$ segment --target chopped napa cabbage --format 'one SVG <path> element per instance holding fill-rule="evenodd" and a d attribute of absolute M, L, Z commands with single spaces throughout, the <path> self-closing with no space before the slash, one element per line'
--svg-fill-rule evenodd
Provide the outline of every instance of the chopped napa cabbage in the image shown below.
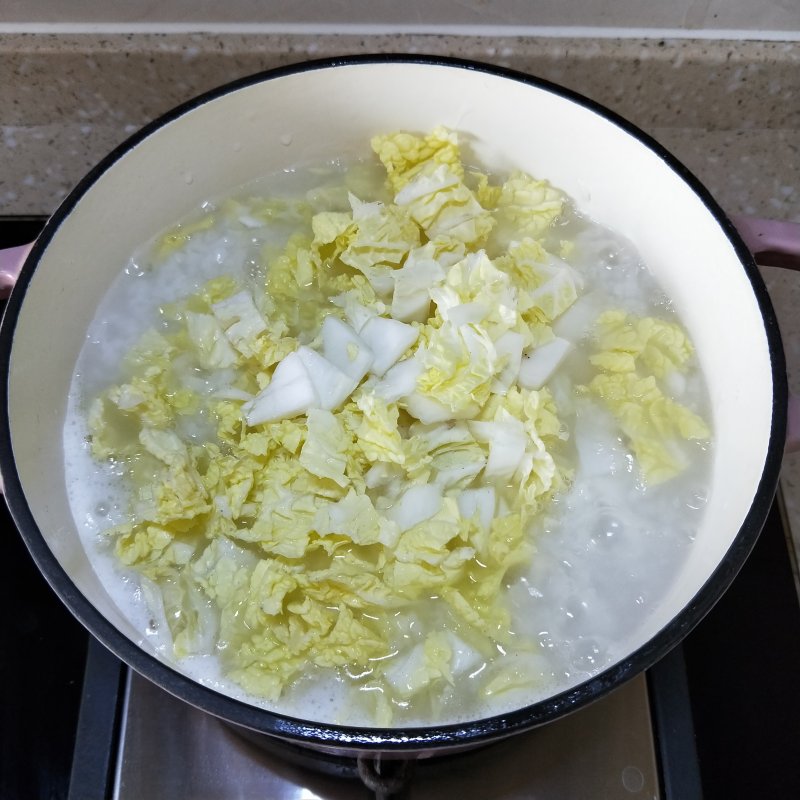
<path fill-rule="evenodd" d="M 352 212 L 352 218 L 355 223 L 371 217 L 379 216 L 386 205 L 379 200 L 368 202 L 360 200 L 352 191 L 348 191 L 348 200 L 350 204 Z"/>
<path fill-rule="evenodd" d="M 299 337 L 309 330 L 317 330 L 331 310 L 327 299 L 357 286 L 357 276 L 343 275 L 335 269 L 332 263 L 333 255 L 326 255 L 321 251 L 330 246 L 317 244 L 302 235 L 291 237 L 282 253 L 268 260 L 265 285 L 267 298 L 271 306 L 268 322 L 277 335 L 284 335 L 279 325 L 293 338 Z"/>
<path fill-rule="evenodd" d="M 396 540 L 397 532 L 394 531 L 390 521 L 384 519 L 379 515 L 368 495 L 358 494 L 351 488 L 346 496 L 335 503 L 327 503 L 320 508 L 315 519 L 315 529 L 321 535 L 336 534 L 347 537 L 359 545 L 370 545 L 378 543 L 385 539 L 389 541 Z"/>
<path fill-rule="evenodd" d="M 395 402 L 410 395 L 415 391 L 417 380 L 422 370 L 422 365 L 419 359 L 412 357 L 397 363 L 387 371 L 380 382 L 373 387 L 374 394 L 388 402 Z"/>
<path fill-rule="evenodd" d="M 359 334 L 374 355 L 370 370 L 374 374 L 381 377 L 401 358 L 416 341 L 419 335 L 419 331 L 410 325 L 390 318 L 376 316 L 365 323 Z"/>
<path fill-rule="evenodd" d="M 210 510 L 209 497 L 186 446 L 175 432 L 144 428 L 139 435 L 139 440 L 144 450 L 164 464 L 157 484 L 140 487 L 138 495 L 138 511 L 150 521 L 163 524 L 188 522 Z"/>
<path fill-rule="evenodd" d="M 395 559 L 386 566 L 386 581 L 411 598 L 418 598 L 422 592 L 435 588 L 457 584 L 464 578 L 469 564 L 475 555 L 475 548 L 463 544 L 465 534 L 470 530 L 470 525 L 460 517 L 455 499 L 449 497 L 441 498 L 431 492 L 429 497 L 421 491 L 430 487 L 413 487 L 409 491 L 419 490 L 426 514 L 438 503 L 439 510 L 402 532 L 393 551 Z"/>
<path fill-rule="evenodd" d="M 441 127 L 437 127 L 429 134 L 423 137 L 403 132 L 372 137 L 371 145 L 373 150 L 378 156 L 386 169 L 388 178 L 395 192 L 403 188 L 407 183 L 418 175 L 435 169 L 439 165 L 446 165 L 459 179 L 463 177 L 463 168 L 456 134 Z"/>
<path fill-rule="evenodd" d="M 561 269 L 548 280 L 533 291 L 531 297 L 537 318 L 544 317 L 545 321 L 550 322 L 558 318 L 573 305 L 577 298 L 577 291 L 574 279 L 570 271 L 566 269 Z"/>
<path fill-rule="evenodd" d="M 238 356 L 235 350 L 226 337 L 219 323 L 212 315 L 187 312 L 186 319 L 188 334 L 195 346 L 198 363 L 205 369 L 227 368 L 236 364 Z"/>
<path fill-rule="evenodd" d="M 551 324 L 569 310 L 576 301 L 580 282 L 572 268 L 564 262 L 547 253 L 539 242 L 527 238 L 520 241 L 512 242 L 505 253 L 494 260 L 496 267 L 508 274 L 519 292 L 518 309 L 525 322 L 532 326 L 538 323 Z"/>
<path fill-rule="evenodd" d="M 402 533 L 437 515 L 442 507 L 442 493 L 441 488 L 435 485 L 417 485 L 409 488 L 398 500 L 388 512 L 388 517 L 395 522 Z"/>
<path fill-rule="evenodd" d="M 429 316 L 431 299 L 430 289 L 444 280 L 446 273 L 436 257 L 436 246 L 430 241 L 424 246 L 410 251 L 402 268 L 394 272 L 394 287 L 391 306 L 391 315 L 396 319 L 406 322 L 412 321 L 425 322 Z"/>
<path fill-rule="evenodd" d="M 530 292 L 550 277 L 550 273 L 545 266 L 548 259 L 548 253 L 540 242 L 528 237 L 512 242 L 504 253 L 493 260 L 496 267 L 509 275 L 515 286 L 524 291 Z"/>
<path fill-rule="evenodd" d="M 360 395 L 356 400 L 356 405 L 361 413 L 360 422 L 355 429 L 356 445 L 363 453 L 366 459 L 372 463 L 385 461 L 390 463 L 403 464 L 405 460 L 402 437 L 398 425 L 399 410 L 395 404 L 387 402 L 372 393 Z"/>
<path fill-rule="evenodd" d="M 385 490 L 390 486 L 399 486 L 403 476 L 403 471 L 401 467 L 396 464 L 387 462 L 375 462 L 364 475 L 365 486 L 369 489 L 374 489 L 378 488 Z"/>
<path fill-rule="evenodd" d="M 598 352 L 590 356 L 591 363 L 602 371 L 588 383 L 588 390 L 603 401 L 617 420 L 632 449 L 646 482 L 652 485 L 666 481 L 683 471 L 689 463 L 689 456 L 681 442 L 692 440 L 707 441 L 711 435 L 707 424 L 690 409 L 667 396 L 658 382 L 659 377 L 669 383 L 670 378 L 685 370 L 693 352 L 692 345 L 679 325 L 652 317 L 636 317 L 621 310 L 610 310 L 600 315 L 595 326 L 595 344 Z"/>
<path fill-rule="evenodd" d="M 480 323 L 494 340 L 516 325 L 518 320 L 518 305 L 517 292 L 508 275 L 496 267 L 483 250 L 470 254 L 449 268 L 443 287 L 431 289 L 431 296 L 437 306 L 437 314 L 459 325 L 459 320 L 452 317 L 459 309 L 464 324 L 471 322 Z M 464 313 L 471 313 L 474 318 L 465 317 Z"/>
<path fill-rule="evenodd" d="M 423 369 L 417 380 L 417 391 L 424 397 L 449 409 L 453 418 L 472 416 L 485 403 L 491 391 L 492 380 L 501 365 L 493 341 L 481 327 L 467 325 L 458 327 L 446 322 L 438 328 L 426 326 L 421 337 L 421 344 L 416 357 L 420 359 Z"/>
<path fill-rule="evenodd" d="M 641 364 L 643 369 L 659 378 L 663 378 L 673 371 L 683 371 L 694 350 L 687 336 L 679 325 L 653 317 L 637 318 L 621 310 L 611 310 L 602 314 L 596 321 L 595 330 L 597 353 L 589 358 L 594 365 L 608 371 L 621 372 L 635 371 L 637 362 Z"/>
<path fill-rule="evenodd" d="M 321 408 L 327 410 L 335 410 L 349 397 L 357 386 L 357 382 L 340 370 L 332 363 L 315 351 L 308 347 L 300 346 L 296 352 L 307 372 L 313 386 Z"/>
<path fill-rule="evenodd" d="M 339 667 L 351 662 L 355 653 L 362 654 L 360 660 L 364 660 L 364 655 L 368 656 L 384 655 L 386 647 L 385 642 L 382 637 L 372 631 L 368 625 L 356 618 L 348 606 L 340 605 L 336 621 L 325 638 L 324 645 L 319 647 L 317 652 L 312 655 L 312 662 L 320 666 Z"/>
<path fill-rule="evenodd" d="M 495 340 L 495 348 L 498 358 L 503 365 L 501 370 L 494 379 L 491 386 L 492 392 L 504 394 L 509 390 L 519 377 L 521 385 L 525 385 L 520 376 L 525 338 L 522 334 L 509 330 Z"/>
<path fill-rule="evenodd" d="M 134 456 L 138 445 L 138 432 L 144 428 L 166 429 L 176 425 L 181 417 L 196 414 L 199 408 L 199 398 L 189 387 L 181 386 L 176 371 L 176 347 L 159 334 L 151 332 L 143 337 L 139 344 L 130 354 L 127 361 L 134 373 L 127 382 L 112 386 L 102 395 L 93 400 L 89 408 L 87 423 L 92 454 L 97 459 Z"/>
<path fill-rule="evenodd" d="M 208 213 L 195 222 L 180 224 L 162 236 L 155 248 L 154 255 L 157 260 L 163 260 L 184 247 L 198 233 L 212 228 L 215 223 L 215 217 Z"/>
<path fill-rule="evenodd" d="M 285 357 L 276 367 L 272 379 L 265 389 L 251 401 L 244 404 L 242 409 L 250 426 L 281 419 L 294 417 L 320 405 L 320 401 L 313 382 L 300 356 L 295 352 Z"/>
<path fill-rule="evenodd" d="M 576 343 L 586 338 L 593 332 L 595 323 L 605 307 L 604 297 L 598 292 L 591 292 L 580 296 L 571 307 L 554 322 L 552 329 L 555 336 Z"/>
<path fill-rule="evenodd" d="M 455 415 L 451 408 L 430 396 L 415 391 L 402 397 L 402 405 L 411 416 L 425 424 L 448 421 L 454 418 L 463 418 L 471 416 L 479 411 L 479 406 L 474 403 L 468 403 L 460 408 Z"/>
<path fill-rule="evenodd" d="M 152 523 L 138 523 L 134 524 L 124 524 L 111 529 L 108 533 L 116 538 L 115 553 L 123 565 L 130 567 L 134 567 L 145 576 L 153 580 L 175 577 L 180 569 L 189 564 L 194 551 L 192 545 L 177 538 L 173 532 L 163 526 Z"/>
<path fill-rule="evenodd" d="M 486 464 L 485 448 L 479 444 L 466 423 L 459 422 L 447 424 L 428 424 L 416 423 L 411 426 L 410 433 L 419 446 L 427 455 L 424 467 L 431 472 L 434 483 L 446 489 L 457 487 L 462 488 L 470 483 L 479 474 Z"/>
<path fill-rule="evenodd" d="M 329 479 L 343 487 L 349 485 L 349 480 L 345 473 L 347 465 L 346 452 L 352 443 L 352 439 L 336 416 L 329 411 L 318 409 L 311 409 L 307 416 L 307 437 L 300 453 L 299 459 L 302 466 L 317 477 Z"/>
<path fill-rule="evenodd" d="M 309 547 L 318 509 L 322 502 L 299 496 L 292 491 L 284 490 L 261 502 L 261 512 L 250 527 L 236 527 L 228 534 L 242 544 L 255 544 L 270 557 L 280 557 L 288 559 L 302 558 Z M 272 470 L 276 477 L 283 477 L 282 471 Z"/>
<path fill-rule="evenodd" d="M 352 328 L 337 318 L 330 316 L 325 319 L 322 326 L 321 333 L 324 357 L 333 364 L 343 373 L 358 383 L 366 374 L 374 362 L 374 354 L 363 339 L 358 336 Z"/>
<path fill-rule="evenodd" d="M 312 227 L 314 234 L 312 245 L 322 265 L 344 264 L 363 273 L 374 291 L 382 297 L 391 293 L 393 286 L 392 272 L 410 249 L 419 243 L 419 229 L 400 208 L 392 207 L 382 207 L 377 213 L 364 216 L 358 221 L 354 221 L 351 214 L 336 212 L 321 212 L 312 219 Z"/>
<path fill-rule="evenodd" d="M 460 493 L 457 499 L 459 510 L 463 517 L 469 519 L 476 516 L 484 529 L 489 530 L 495 516 L 496 506 L 496 492 L 492 485 L 473 489 L 466 489 Z"/>
<path fill-rule="evenodd" d="M 452 610 L 456 618 L 463 624 L 481 634 L 491 641 L 496 641 L 504 644 L 508 643 L 508 631 L 510 620 L 509 610 L 496 604 L 488 603 L 471 592 L 467 593 L 456 588 L 447 587 L 442 590 L 442 597 Z M 489 573 L 480 576 L 489 586 Z"/>
<path fill-rule="evenodd" d="M 184 568 L 178 577 L 164 582 L 160 598 L 163 606 L 164 620 L 172 633 L 175 651 L 182 655 L 205 654 L 215 647 L 220 635 L 220 608 L 226 606 L 249 585 L 251 572 L 258 561 L 254 555 L 237 546 L 222 534 L 201 551 L 197 558 Z M 148 602 L 156 589 L 151 584 L 147 588 Z"/>
<path fill-rule="evenodd" d="M 441 310 L 445 320 L 457 326 L 481 323 L 488 315 L 490 310 L 488 306 L 478 302 L 455 304 L 449 302 L 452 291 L 445 287 L 439 296 L 435 298 L 437 302 L 437 308 Z"/>
<path fill-rule="evenodd" d="M 573 345 L 569 341 L 557 337 L 552 340 L 523 354 L 518 373 L 519 385 L 529 389 L 541 389 L 550 378 L 573 349 Z"/>
<path fill-rule="evenodd" d="M 269 327 L 256 307 L 250 292 L 242 291 L 216 303 L 212 307 L 212 312 L 225 331 L 225 335 L 234 347 L 246 357 L 255 357 L 260 353 L 261 348 L 257 338 Z"/>
<path fill-rule="evenodd" d="M 689 409 L 665 396 L 652 375 L 642 378 L 631 371 L 596 375 L 588 385 L 589 391 L 603 400 L 617 420 L 630 445 L 645 478 L 649 484 L 658 484 L 673 477 L 685 469 L 689 457 L 679 446 L 680 440 L 708 440 L 711 434 L 709 428 L 701 418 Z"/>
<path fill-rule="evenodd" d="M 469 174 L 470 184 L 478 200 L 484 208 L 491 210 L 497 207 L 502 191 L 502 185 L 491 185 L 489 176 L 484 173 L 472 170 Z"/>
<path fill-rule="evenodd" d="M 275 198 L 250 197 L 241 199 L 228 198 L 221 203 L 220 210 L 229 225 L 236 228 L 242 227 L 248 229 L 262 228 L 273 222 L 290 222 L 296 225 L 305 221 L 307 217 L 307 212 L 302 202 L 290 203 L 284 200 Z"/>
<path fill-rule="evenodd" d="M 525 452 L 528 439 L 522 421 L 510 417 L 507 421 L 499 422 L 485 422 L 477 421 L 470 423 L 470 428 L 477 440 L 488 443 L 489 447 L 489 455 L 484 472 L 487 477 L 506 479 L 511 477 L 519 466 Z"/>
<path fill-rule="evenodd" d="M 106 394 L 107 400 L 121 412 L 126 415 L 136 417 L 143 424 L 152 427 L 166 427 L 173 423 L 175 418 L 176 408 L 172 398 L 165 392 L 162 382 L 144 377 L 136 376 L 128 383 L 113 387 Z M 102 406 L 94 412 L 102 415 Z M 98 419 L 99 427 L 104 424 L 104 420 Z M 90 417 L 90 428 L 94 427 Z M 156 378 L 161 376 L 152 376 Z"/>
<path fill-rule="evenodd" d="M 450 684 L 454 683 L 451 665 L 453 658 L 453 650 L 447 634 L 441 631 L 432 631 L 425 639 L 424 643 L 418 644 L 401 660 L 397 660 L 385 673 L 386 680 L 390 683 L 398 697 L 406 700 L 418 694 L 435 682 L 444 681 Z"/>
<path fill-rule="evenodd" d="M 384 206 L 376 213 L 364 217 L 354 224 L 355 230 L 346 248 L 339 256 L 342 262 L 364 273 L 369 280 L 370 274 L 369 270 L 378 266 L 387 266 L 391 268 L 398 267 L 408 252 L 420 244 L 420 229 L 401 208 L 393 206 Z"/>
<path fill-rule="evenodd" d="M 512 658 L 510 662 L 491 672 L 483 690 L 484 696 L 491 697 L 508 691 L 525 691 L 530 682 L 529 675 L 542 669 L 542 665 L 536 655 L 527 653 L 525 657 L 516 656 Z M 521 694 L 520 700 L 526 695 Z"/>
<path fill-rule="evenodd" d="M 348 239 L 352 229 L 352 214 L 341 212 L 320 212 L 312 218 L 313 245 L 326 245 L 334 243 L 342 237 Z"/>
<path fill-rule="evenodd" d="M 558 413 L 589 401 L 584 396 L 557 407 L 555 383 L 571 380 L 557 368 L 602 309 L 586 294 L 576 272 L 549 251 L 566 198 L 547 184 L 518 171 L 497 186 L 479 172 L 465 177 L 456 135 L 440 128 L 425 136 L 401 133 L 373 138 L 372 146 L 387 171 L 388 187 L 371 197 L 359 181 L 312 190 L 299 202 L 250 198 L 222 203 L 217 214 L 250 237 L 274 221 L 298 227 L 279 251 L 273 243 L 262 247 L 263 286 L 218 276 L 183 301 L 163 308 L 166 334 L 150 333 L 126 359 L 124 377 L 90 404 L 87 419 L 93 456 L 126 466 L 132 482 L 131 522 L 108 531 L 120 562 L 144 575 L 178 657 L 217 652 L 225 674 L 256 695 L 275 701 L 292 686 L 329 669 L 368 694 L 383 725 L 412 703 L 435 704 L 466 671 L 485 663 L 484 695 L 518 689 L 528 657 L 505 600 L 510 571 L 533 559 L 532 527 L 554 494 L 567 488 L 573 471 L 567 430 Z M 709 430 L 698 417 L 663 394 L 659 385 L 679 386 L 693 350 L 683 330 L 672 323 L 611 310 L 594 325 L 590 368 L 600 371 L 580 391 L 599 400 L 616 417 L 648 482 L 663 481 L 684 466 L 687 439 L 707 439 Z M 161 243 L 164 258 L 216 223 L 209 214 L 195 226 L 178 226 Z M 513 643 L 510 661 L 496 657 Z M 555 244 L 563 258 L 571 243 Z"/>
<path fill-rule="evenodd" d="M 438 167 L 429 174 L 423 173 L 404 186 L 395 197 L 395 202 L 402 208 L 406 209 L 411 218 L 421 227 L 430 239 L 441 237 L 458 241 L 468 245 L 476 245 L 486 240 L 494 225 L 494 220 L 491 214 L 482 207 L 468 187 L 463 184 L 455 172 L 443 165 Z"/>
<path fill-rule="evenodd" d="M 514 172 L 503 185 L 497 201 L 497 214 L 512 225 L 517 236 L 540 237 L 555 221 L 562 214 L 565 200 L 563 193 L 551 186 L 547 181 L 537 180 L 522 172 Z"/>
<path fill-rule="evenodd" d="M 351 289 L 331 298 L 332 303 L 342 309 L 347 320 L 357 334 L 367 322 L 385 311 L 385 305 L 381 302 L 376 300 L 374 293 L 364 301 L 361 293 L 356 289 Z"/>

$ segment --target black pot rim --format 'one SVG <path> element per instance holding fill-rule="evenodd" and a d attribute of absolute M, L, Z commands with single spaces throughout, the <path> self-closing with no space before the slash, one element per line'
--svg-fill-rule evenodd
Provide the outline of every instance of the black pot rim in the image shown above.
<path fill-rule="evenodd" d="M 708 191 L 688 169 L 648 134 L 597 102 L 548 81 L 519 72 L 474 61 L 440 56 L 394 54 L 347 56 L 305 62 L 257 73 L 221 86 L 176 107 L 139 130 L 110 153 L 82 179 L 50 218 L 27 260 L 7 306 L 0 332 L 0 371 L 7 376 L 0 384 L 0 463 L 8 506 L 27 546 L 42 573 L 67 607 L 92 634 L 126 663 L 164 689 L 204 711 L 250 729 L 306 745 L 350 750 L 407 752 L 483 743 L 546 723 L 587 705 L 654 664 L 695 627 L 729 586 L 752 549 L 765 522 L 777 485 L 786 435 L 787 385 L 785 361 L 776 317 L 765 286 L 752 257 L 734 227 Z M 200 684 L 145 652 L 120 632 L 80 592 L 55 557 L 38 528 L 26 500 L 14 461 L 10 427 L 8 377 L 14 333 L 27 287 L 41 257 L 59 227 L 98 178 L 140 142 L 165 125 L 204 104 L 235 91 L 262 82 L 309 71 L 369 64 L 409 64 L 457 68 L 512 80 L 555 94 L 600 115 L 651 150 L 694 191 L 728 237 L 750 282 L 763 317 L 772 370 L 773 406 L 769 446 L 754 501 L 733 543 L 709 579 L 690 602 L 657 635 L 621 661 L 579 685 L 529 706 L 489 718 L 455 724 L 399 729 L 349 727 L 296 719 L 249 705 Z"/>

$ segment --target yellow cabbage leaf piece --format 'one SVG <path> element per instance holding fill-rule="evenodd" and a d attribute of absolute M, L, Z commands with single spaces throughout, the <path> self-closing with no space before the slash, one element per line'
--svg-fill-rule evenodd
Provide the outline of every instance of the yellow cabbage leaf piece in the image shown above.
<path fill-rule="evenodd" d="M 428 324 L 422 329 L 418 354 L 424 370 L 417 380 L 418 392 L 450 410 L 453 418 L 474 416 L 490 396 L 492 379 L 501 366 L 492 340 L 482 328 L 469 325 L 459 326 L 446 322 L 438 328 Z"/>
<path fill-rule="evenodd" d="M 497 201 L 497 215 L 512 225 L 516 236 L 540 237 L 562 214 L 565 201 L 563 193 L 553 187 L 546 180 L 538 180 L 523 172 L 518 171 L 513 173 L 503 185 Z"/>
<path fill-rule="evenodd" d="M 429 173 L 422 173 L 397 193 L 395 203 L 406 211 L 410 216 L 425 232 L 429 239 L 453 240 L 473 247 L 485 241 L 495 224 L 494 216 L 482 207 L 470 189 L 463 183 L 455 172 L 443 164 Z"/>
<path fill-rule="evenodd" d="M 387 176 L 394 191 L 398 191 L 421 173 L 429 171 L 440 165 L 445 165 L 460 180 L 464 175 L 458 143 L 457 134 L 442 127 L 438 127 L 423 137 L 404 132 L 375 136 L 371 141 L 372 148 L 386 169 Z"/>
<path fill-rule="evenodd" d="M 666 396 L 659 387 L 654 376 L 640 377 L 631 371 L 596 375 L 588 384 L 589 391 L 599 397 L 606 404 L 619 423 L 622 431 L 626 437 L 648 483 L 654 485 L 670 479 L 684 470 L 687 465 L 687 456 L 678 446 L 679 440 L 709 440 L 711 433 L 707 425 L 697 414 Z"/>
<path fill-rule="evenodd" d="M 617 308 L 603 313 L 595 323 L 595 346 L 598 351 L 589 357 L 592 364 L 601 371 L 588 383 L 588 390 L 602 400 L 616 418 L 633 451 L 647 483 L 654 485 L 673 478 L 687 467 L 689 456 L 680 441 L 707 441 L 711 435 L 709 427 L 696 413 L 667 395 L 657 380 L 668 378 L 671 373 L 685 371 L 694 351 L 688 336 L 679 324 L 654 317 L 638 317 Z"/>
<path fill-rule="evenodd" d="M 654 317 L 636 317 L 621 310 L 610 310 L 599 316 L 595 326 L 596 347 L 599 352 L 589 358 L 596 367 L 615 372 L 633 372 L 640 363 L 645 370 L 659 378 L 663 378 L 673 371 L 684 371 L 687 363 L 694 351 L 690 340 L 679 324 Z"/>

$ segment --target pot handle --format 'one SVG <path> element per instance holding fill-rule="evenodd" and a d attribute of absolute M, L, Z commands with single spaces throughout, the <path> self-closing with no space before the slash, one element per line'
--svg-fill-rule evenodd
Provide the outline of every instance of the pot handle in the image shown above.
<path fill-rule="evenodd" d="M 741 215 L 732 215 L 731 219 L 741 237 L 759 265 L 778 267 L 800 270 L 800 223 L 773 220 Z"/>
<path fill-rule="evenodd" d="M 8 297 L 16 282 L 26 258 L 34 243 L 0 250 L 0 298 L 4 298 Z"/>
<path fill-rule="evenodd" d="M 734 215 L 731 219 L 747 247 L 753 254 L 754 258 L 759 265 L 800 270 L 800 224 L 754 217 Z M 800 452 L 800 396 L 790 393 L 788 405 L 786 452 Z"/>
<path fill-rule="evenodd" d="M 788 399 L 787 430 L 785 452 L 795 452 L 800 451 L 800 396 L 790 392 Z"/>
<path fill-rule="evenodd" d="M 740 215 L 734 215 L 731 219 L 744 242 L 759 264 L 800 270 L 800 224 Z M 0 298 L 7 297 L 15 283 L 33 243 L 0 251 Z M 786 450 L 792 452 L 800 450 L 800 396 L 790 394 L 788 406 L 788 416 Z"/>

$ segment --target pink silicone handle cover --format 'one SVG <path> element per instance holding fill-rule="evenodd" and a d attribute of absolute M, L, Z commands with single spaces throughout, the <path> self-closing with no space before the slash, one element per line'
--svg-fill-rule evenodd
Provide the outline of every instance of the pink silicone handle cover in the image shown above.
<path fill-rule="evenodd" d="M 6 249 L 0 249 L 0 298 L 7 297 L 15 284 L 27 256 L 33 245 L 33 243 Z"/>
<path fill-rule="evenodd" d="M 747 216 L 732 216 L 732 220 L 737 230 L 758 264 L 765 266 L 773 266 L 800 270 L 800 224 L 791 222 L 779 221 Z"/>
<path fill-rule="evenodd" d="M 731 218 L 739 233 L 758 264 L 763 265 L 800 270 L 800 224 L 745 216 L 735 216 Z M 800 397 L 790 393 L 788 408 L 786 450 L 792 452 L 800 450 Z"/>
<path fill-rule="evenodd" d="M 745 216 L 733 216 L 732 220 L 743 240 L 759 264 L 796 269 L 800 269 L 800 224 Z M 33 245 L 29 244 L 0 251 L 0 297 L 7 297 L 15 283 L 26 257 Z M 800 451 L 800 397 L 792 394 L 789 398 L 786 451 Z"/>
<path fill-rule="evenodd" d="M 787 452 L 797 452 L 800 448 L 800 396 L 790 393 L 788 400 L 788 410 L 787 425 L 786 444 L 785 448 Z"/>

